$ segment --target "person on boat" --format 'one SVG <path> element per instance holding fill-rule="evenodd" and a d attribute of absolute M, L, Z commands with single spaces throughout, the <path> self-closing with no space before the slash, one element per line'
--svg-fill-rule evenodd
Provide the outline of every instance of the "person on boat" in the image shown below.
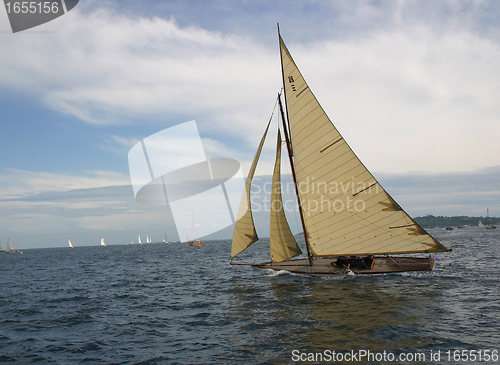
<path fill-rule="evenodd" d="M 350 256 L 349 260 L 350 266 L 350 267 L 355 268 L 367 268 L 367 266 L 362 260 L 355 256 Z"/>
<path fill-rule="evenodd" d="M 373 255 L 367 255 L 363 260 L 364 264 L 368 267 L 366 268 L 371 268 L 373 263 Z"/>
<path fill-rule="evenodd" d="M 350 266 L 349 261 L 344 257 L 340 257 L 336 260 L 335 265 L 341 268 L 349 268 Z"/>

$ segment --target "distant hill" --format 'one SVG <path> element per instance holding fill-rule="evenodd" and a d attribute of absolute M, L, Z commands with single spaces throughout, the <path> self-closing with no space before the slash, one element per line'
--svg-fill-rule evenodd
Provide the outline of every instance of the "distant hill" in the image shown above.
<path fill-rule="evenodd" d="M 424 228 L 442 227 L 453 226 L 455 227 L 460 226 L 477 226 L 480 220 L 484 224 L 488 223 L 486 217 L 482 217 L 454 216 L 450 217 L 446 216 L 439 216 L 427 215 L 423 217 L 414 217 L 413 219 Z M 500 218 L 496 217 L 490 217 L 490 224 L 497 224 L 500 222 Z"/>

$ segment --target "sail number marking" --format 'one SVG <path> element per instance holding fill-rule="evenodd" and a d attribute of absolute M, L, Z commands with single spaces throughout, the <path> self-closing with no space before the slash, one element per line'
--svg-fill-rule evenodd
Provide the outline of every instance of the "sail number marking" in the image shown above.
<path fill-rule="evenodd" d="M 292 90 L 295 92 L 296 92 L 296 89 L 294 84 L 294 80 L 293 76 L 289 76 L 288 79 L 288 80 L 291 85 Z"/>

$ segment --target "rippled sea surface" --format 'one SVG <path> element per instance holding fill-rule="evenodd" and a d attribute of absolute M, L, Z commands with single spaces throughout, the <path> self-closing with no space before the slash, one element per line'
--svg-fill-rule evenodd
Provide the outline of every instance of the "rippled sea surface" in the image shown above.
<path fill-rule="evenodd" d="M 209 241 L 199 248 L 182 244 L 163 244 L 83 247 L 24 250 L 24 254 L 12 255 L 0 253 L 0 363 L 31 364 L 275 364 L 310 363 L 305 356 L 326 351 L 348 352 L 362 350 L 375 352 L 425 354 L 425 360 L 403 362 L 409 364 L 500 363 L 500 361 L 447 360 L 445 352 L 449 350 L 484 351 L 500 350 L 500 229 L 490 231 L 480 227 L 465 227 L 448 233 L 441 229 L 428 230 L 444 244 L 452 247 L 453 252 L 437 254 L 440 260 L 432 272 L 368 276 L 328 277 L 303 276 L 229 265 L 230 241 Z M 260 258 L 267 261 L 265 241 L 251 249 L 262 252 Z M 364 360 L 355 363 L 401 363 Z M 430 355 L 441 354 L 440 362 L 432 361 Z M 294 362 L 293 350 L 304 361 Z"/>

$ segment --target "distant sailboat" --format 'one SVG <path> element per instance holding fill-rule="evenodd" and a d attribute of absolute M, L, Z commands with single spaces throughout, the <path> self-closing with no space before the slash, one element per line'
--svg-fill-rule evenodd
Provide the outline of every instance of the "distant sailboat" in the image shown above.
<path fill-rule="evenodd" d="M 151 243 L 151 241 L 149 237 L 150 236 L 147 236 L 146 243 L 149 244 Z"/>
<path fill-rule="evenodd" d="M 484 225 L 481 220 L 478 222 L 478 226 L 483 227 L 484 227 Z"/>
<path fill-rule="evenodd" d="M 487 223 L 485 227 L 487 228 L 485 229 L 494 229 L 498 228 L 493 224 L 490 224 L 489 211 L 489 209 L 487 209 Z"/>
<path fill-rule="evenodd" d="M 68 240 L 68 243 L 70 248 L 74 248 L 72 243 L 71 240 Z"/>
<path fill-rule="evenodd" d="M 192 210 L 192 220 L 193 236 L 193 240 L 189 240 L 188 236 L 187 238 L 187 242 L 188 242 L 190 246 L 201 246 L 204 244 L 195 238 L 195 227 L 194 214 Z"/>
<path fill-rule="evenodd" d="M 168 240 L 166 232 L 166 230 L 164 230 L 164 234 L 165 238 L 163 240 L 164 243 L 169 243 Z M 1 245 L 0 248 L 1 250 Z"/>
<path fill-rule="evenodd" d="M 450 251 L 427 232 L 407 214 L 381 186 L 358 158 L 332 123 L 313 94 L 296 65 L 283 41 L 279 36 L 285 107 L 278 96 L 282 127 L 278 129 L 276 158 L 272 182 L 270 228 L 270 262 L 260 263 L 230 263 L 236 265 L 250 265 L 254 267 L 281 270 L 304 274 L 344 274 L 348 272 L 359 274 L 369 274 L 427 270 L 433 270 L 435 259 L 430 255 L 423 257 L 393 255 Z M 232 241 L 231 260 L 259 239 L 257 235 L 253 219 L 250 193 L 252 181 L 269 126 L 270 120 L 251 166 L 241 201 Z M 290 229 L 285 216 L 281 194 L 280 168 L 282 140 L 281 132 L 284 136 L 284 143 L 290 163 L 307 252 L 307 258 L 294 258 L 302 253 Z"/>
<path fill-rule="evenodd" d="M 10 234 L 7 242 L 7 246 L 5 252 L 8 253 L 13 254 L 18 253 L 22 253 L 21 251 L 17 250 L 15 250 L 12 241 L 11 234 Z"/>
<path fill-rule="evenodd" d="M 101 244 L 100 242 L 101 246 L 106 246 L 104 239 L 103 237 L 101 240 Z"/>

